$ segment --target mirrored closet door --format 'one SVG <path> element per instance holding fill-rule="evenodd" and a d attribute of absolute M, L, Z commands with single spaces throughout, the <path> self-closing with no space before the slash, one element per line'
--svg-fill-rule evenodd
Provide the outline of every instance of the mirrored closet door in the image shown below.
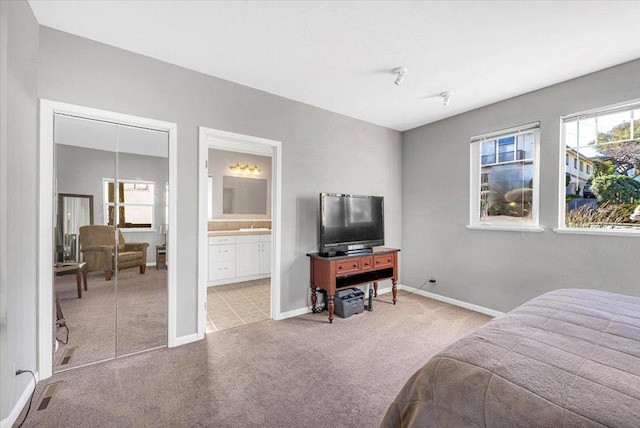
<path fill-rule="evenodd" d="M 55 234 L 54 298 L 56 319 L 55 336 L 54 371 L 59 371 L 166 345 L 167 341 L 167 263 L 160 270 L 155 256 L 160 253 L 166 255 L 166 241 L 168 209 L 168 134 L 164 132 L 132 127 L 120 124 L 56 114 L 54 118 Z"/>
<path fill-rule="evenodd" d="M 108 202 L 108 219 L 110 226 L 115 224 L 119 241 L 117 263 L 118 279 L 117 284 L 117 338 L 116 355 L 121 356 L 165 345 L 167 341 L 167 284 L 166 239 L 168 216 L 168 133 L 125 126 L 118 126 L 117 183 L 105 182 L 110 198 Z"/>

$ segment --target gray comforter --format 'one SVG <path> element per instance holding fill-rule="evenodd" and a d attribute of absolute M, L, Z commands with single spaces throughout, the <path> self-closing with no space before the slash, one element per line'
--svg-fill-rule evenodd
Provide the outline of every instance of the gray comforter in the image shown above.
<path fill-rule="evenodd" d="M 550 292 L 531 300 L 458 341 L 431 359 L 409 379 L 389 408 L 381 427 L 640 427 L 640 298 L 594 290 L 561 289 Z"/>

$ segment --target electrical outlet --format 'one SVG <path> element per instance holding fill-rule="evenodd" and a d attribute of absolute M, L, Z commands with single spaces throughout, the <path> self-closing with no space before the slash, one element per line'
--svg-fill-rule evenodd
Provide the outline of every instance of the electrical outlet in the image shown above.
<path fill-rule="evenodd" d="M 437 277 L 438 276 L 432 275 L 429 281 L 430 283 L 435 284 L 437 283 Z"/>

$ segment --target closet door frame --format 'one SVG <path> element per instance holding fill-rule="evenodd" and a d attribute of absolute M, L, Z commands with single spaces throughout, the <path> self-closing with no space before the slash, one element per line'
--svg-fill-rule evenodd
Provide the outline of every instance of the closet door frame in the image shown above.
<path fill-rule="evenodd" d="M 54 240 L 53 231 L 55 226 L 53 213 L 54 201 L 54 114 L 60 114 L 110 122 L 167 132 L 169 137 L 169 216 L 167 240 L 168 248 L 176 249 L 177 211 L 177 125 L 173 123 L 70 104 L 40 99 L 39 158 L 39 183 L 38 194 L 39 200 L 37 266 L 37 311 L 38 315 L 37 328 L 37 377 L 41 380 L 51 377 L 53 373 L 54 344 L 53 333 L 55 323 L 53 307 L 54 255 Z M 167 335 L 169 347 L 177 346 L 179 341 L 176 335 L 177 307 L 177 289 L 176 251 L 168 251 L 168 265 L 175 267 L 168 270 L 167 298 Z"/>

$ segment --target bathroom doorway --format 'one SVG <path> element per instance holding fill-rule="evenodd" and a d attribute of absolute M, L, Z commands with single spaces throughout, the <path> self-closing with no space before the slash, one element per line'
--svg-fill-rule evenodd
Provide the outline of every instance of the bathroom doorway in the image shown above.
<path fill-rule="evenodd" d="M 271 319 L 271 249 L 272 161 L 271 156 L 248 153 L 209 147 L 208 151 L 207 226 L 208 253 L 207 274 L 207 312 L 206 333 L 213 332 Z"/>
<path fill-rule="evenodd" d="M 199 320 L 199 334 L 221 330 L 267 319 L 280 319 L 280 296 L 280 226 L 280 142 L 209 129 L 200 127 L 200 147 L 199 274 L 199 299 L 200 303 Z"/>

